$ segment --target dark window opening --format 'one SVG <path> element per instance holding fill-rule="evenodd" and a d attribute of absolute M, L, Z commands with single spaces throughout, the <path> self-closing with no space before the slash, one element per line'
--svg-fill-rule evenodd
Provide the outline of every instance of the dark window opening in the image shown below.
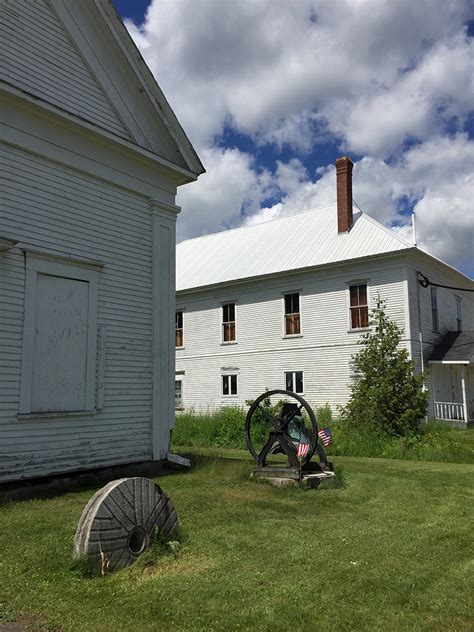
<path fill-rule="evenodd" d="M 285 307 L 285 335 L 295 335 L 300 333 L 300 316 L 299 293 L 293 293 L 284 295 Z"/>
<path fill-rule="evenodd" d="M 350 285 L 350 315 L 351 329 L 356 329 L 367 328 L 369 325 L 368 309 L 367 290 L 367 284 Z"/>

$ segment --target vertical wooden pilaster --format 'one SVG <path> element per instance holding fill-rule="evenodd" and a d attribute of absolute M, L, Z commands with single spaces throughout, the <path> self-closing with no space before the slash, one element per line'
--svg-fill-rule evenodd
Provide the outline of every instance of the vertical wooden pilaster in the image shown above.
<path fill-rule="evenodd" d="M 155 200 L 149 200 L 153 215 L 153 343 L 153 359 L 152 382 L 153 391 L 152 406 L 152 432 L 153 460 L 164 459 L 169 449 L 170 430 L 174 425 L 174 390 L 175 352 L 173 331 L 175 308 L 175 252 L 176 218 L 181 208 Z"/>

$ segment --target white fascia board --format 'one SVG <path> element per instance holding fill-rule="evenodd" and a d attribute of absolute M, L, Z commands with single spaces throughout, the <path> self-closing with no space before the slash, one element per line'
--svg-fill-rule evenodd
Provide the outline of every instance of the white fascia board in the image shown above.
<path fill-rule="evenodd" d="M 410 262 L 415 268 L 416 259 L 422 260 L 427 258 L 430 264 L 435 264 L 443 268 L 448 269 L 446 271 L 459 277 L 464 281 L 466 281 L 474 287 L 474 281 L 468 276 L 459 270 L 447 263 L 433 255 L 423 250 L 417 246 L 409 251 L 413 254 L 412 258 L 414 259 Z M 471 288 L 463 288 L 466 290 L 473 289 Z M 459 288 L 460 292 L 464 289 Z M 424 272 L 421 269 L 420 272 Z"/>
<path fill-rule="evenodd" d="M 445 365 L 467 365 L 471 364 L 471 360 L 461 360 L 457 361 L 443 360 L 438 361 L 436 360 L 430 360 L 429 359 L 428 364 Z"/>
<path fill-rule="evenodd" d="M 190 170 L 196 176 L 206 172 L 197 154 L 163 93 L 122 21 L 112 3 L 106 0 L 95 0 L 96 6 L 125 56 L 157 113 L 173 139 Z"/>
<path fill-rule="evenodd" d="M 0 79 L 0 93 L 5 93 L 56 116 L 65 121 L 79 126 L 88 132 L 96 134 L 108 143 L 112 143 L 122 150 L 129 152 L 133 152 L 138 160 L 150 161 L 168 172 L 169 176 L 176 180 L 178 186 L 187 183 L 197 180 L 197 176 L 194 172 L 183 169 L 183 168 L 132 142 L 122 138 L 110 132 L 91 122 L 85 120 L 64 110 L 59 107 L 30 94 Z"/>

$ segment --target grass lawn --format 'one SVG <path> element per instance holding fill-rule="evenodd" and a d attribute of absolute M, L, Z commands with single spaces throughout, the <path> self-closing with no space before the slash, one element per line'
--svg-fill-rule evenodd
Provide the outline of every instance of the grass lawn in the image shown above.
<path fill-rule="evenodd" d="M 473 630 L 474 620 L 471 616 L 474 569 L 472 561 L 473 465 L 341 457 L 336 462 L 344 468 L 346 488 L 307 491 L 276 488 L 249 480 L 250 462 L 237 460 L 238 452 L 232 452 L 233 459 L 199 457 L 194 470 L 156 479 L 172 498 L 179 515 L 185 540 L 176 555 L 166 553 L 155 566 L 128 569 L 104 578 L 85 578 L 71 563 L 72 540 L 81 511 L 94 490 L 49 499 L 13 503 L 0 507 L 0 531 L 3 540 L 0 561 L 0 605 L 3 621 L 21 620 L 25 616 L 40 629 L 81 631 L 252 630 L 260 631 L 331 630 Z"/>

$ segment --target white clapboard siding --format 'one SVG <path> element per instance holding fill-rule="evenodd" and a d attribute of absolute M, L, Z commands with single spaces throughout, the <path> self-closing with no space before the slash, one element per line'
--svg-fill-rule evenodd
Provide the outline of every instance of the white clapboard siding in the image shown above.
<path fill-rule="evenodd" d="M 44 100 L 126 139 L 130 139 L 130 135 L 104 92 L 66 31 L 59 18 L 46 0 L 8 0 L 2 3 L 0 26 L 0 36 L 3 65 L 2 78 L 28 93 Z"/>
<path fill-rule="evenodd" d="M 349 331 L 348 300 L 348 285 L 355 280 L 366 280 L 372 305 L 378 294 L 387 301 L 387 312 L 405 331 L 406 325 L 406 271 L 403 263 L 389 258 L 386 262 L 377 261 L 347 264 L 308 272 L 275 276 L 267 280 L 249 280 L 243 284 L 221 287 L 201 292 L 177 293 L 177 308 L 184 310 L 184 348 L 176 351 L 176 370 L 180 372 L 183 383 L 183 404 L 185 408 L 212 409 L 225 404 L 245 405 L 245 401 L 258 395 L 268 388 L 285 388 L 284 371 L 304 371 L 305 396 L 311 404 L 319 406 L 329 403 L 333 409 L 347 401 L 353 374 L 351 355 L 357 352 L 360 333 Z M 300 292 L 301 337 L 284 337 L 283 332 L 283 295 L 288 292 Z M 221 303 L 236 301 L 237 344 L 222 344 L 221 323 Z M 238 374 L 238 396 L 221 396 L 221 376 L 225 372 Z"/>
<path fill-rule="evenodd" d="M 105 336 L 105 356 L 102 367 L 103 405 L 95 414 L 28 418 L 17 417 L 19 407 L 25 278 L 25 253 L 18 247 L 0 254 L 0 293 L 2 300 L 0 318 L 0 481 L 144 460 L 152 458 L 151 424 L 152 364 L 151 352 L 152 320 L 152 225 L 151 212 L 146 198 L 12 147 L 3 147 L 2 152 L 2 169 L 8 182 L 8 192 L 2 217 L 2 233 L 24 245 L 102 262 L 105 267 L 99 272 L 97 324 Z"/>
<path fill-rule="evenodd" d="M 429 359 L 434 349 L 448 331 L 457 331 L 456 296 L 462 297 L 462 325 L 464 330 L 469 331 L 474 330 L 474 297 L 472 292 L 439 287 L 437 291 L 438 303 L 438 318 L 439 324 L 438 331 L 433 331 L 433 326 L 430 288 L 424 288 L 418 284 L 417 272 L 421 271 L 432 282 L 453 287 L 472 287 L 472 283 L 462 275 L 439 262 L 426 257 L 416 259 L 408 268 L 408 293 L 410 310 L 411 332 L 411 344 L 412 354 L 418 368 L 424 367 L 426 374 L 425 384 L 430 394 L 428 401 L 428 417 L 435 417 L 434 400 L 445 395 L 436 392 L 440 386 L 436 377 L 437 368 L 429 366 Z M 452 401 L 453 393 L 451 389 L 449 397 L 446 401 Z M 447 376 L 441 375 L 441 383 L 445 380 Z M 447 366 L 444 373 L 450 373 Z M 423 353 L 423 362 L 420 354 Z"/>

